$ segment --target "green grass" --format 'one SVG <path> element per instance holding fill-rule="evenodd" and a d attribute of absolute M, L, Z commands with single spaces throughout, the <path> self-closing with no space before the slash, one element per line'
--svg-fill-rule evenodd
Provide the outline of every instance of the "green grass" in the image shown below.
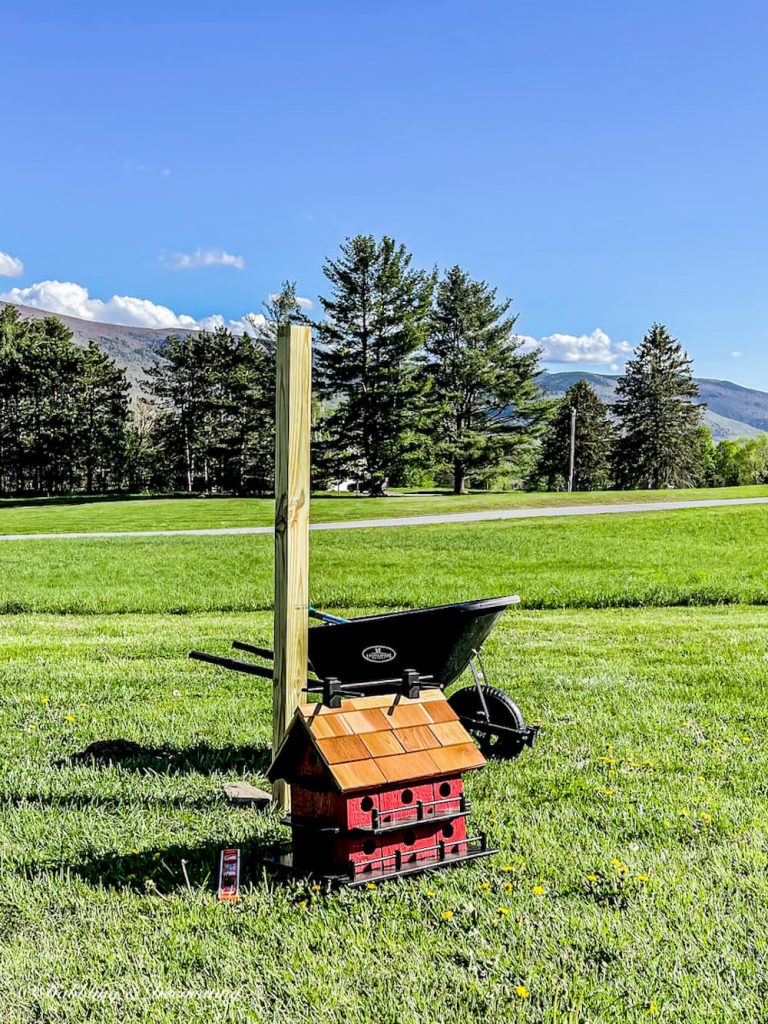
<path fill-rule="evenodd" d="M 263 874 L 257 857 L 282 834 L 274 816 L 230 807 L 220 799 L 220 784 L 235 776 L 263 783 L 270 699 L 264 684 L 187 661 L 186 650 L 194 645 L 222 648 L 225 635 L 268 638 L 268 615 L 7 617 L 0 621 L 2 750 L 0 1016 L 5 1021 L 223 1021 L 422 1022 L 486 1020 L 621 1022 L 648 1020 L 652 1003 L 664 1022 L 761 1020 L 766 995 L 765 907 L 768 891 L 766 704 L 764 698 L 768 622 L 760 609 L 730 608 L 508 612 L 487 647 L 490 673 L 545 728 L 538 747 L 515 762 L 493 764 L 468 779 L 475 821 L 501 850 L 497 857 L 472 867 L 360 892 L 314 893 L 302 884 L 277 884 Z M 238 907 L 217 906 L 210 878 L 218 849 L 230 841 L 246 849 L 245 898 Z M 139 741 L 153 752 L 124 766 L 73 765 L 68 758 L 98 736 Z"/>
<path fill-rule="evenodd" d="M 118 500 L 111 499 L 41 499 L 20 503 L 18 499 L 0 502 L 0 533 L 82 532 L 217 528 L 270 525 L 273 521 L 273 503 L 271 499 L 213 498 L 167 498 Z M 573 493 L 478 492 L 462 496 L 439 492 L 374 499 L 343 495 L 318 495 L 312 499 L 311 514 L 314 523 L 387 517 L 522 508 L 555 507 L 577 505 L 717 498 L 768 497 L 768 486 L 742 487 L 651 491 L 621 491 Z"/>
<path fill-rule="evenodd" d="M 768 614 L 768 576 L 764 553 L 768 507 L 748 507 L 637 515 L 315 534 L 311 540 L 314 601 L 344 611 L 405 606 L 519 591 L 527 606 L 507 612 L 484 648 L 490 674 L 543 729 L 537 747 L 513 763 L 493 763 L 467 780 L 475 821 L 501 853 L 473 866 L 362 891 L 329 894 L 275 881 L 263 871 L 261 856 L 285 834 L 274 815 L 236 808 L 221 800 L 222 783 L 238 777 L 264 785 L 270 730 L 270 692 L 265 682 L 189 661 L 192 646 L 225 653 L 232 638 L 270 641 L 271 538 L 259 537 L 20 541 L 0 546 L 0 1021 L 113 1024 L 235 1021 L 403 1024 L 484 1021 L 619 1024 L 652 1020 L 697 1024 L 761 1021 L 768 992 L 766 922 L 768 870 Z M 243 848 L 245 897 L 238 906 L 218 906 L 212 889 L 217 853 L 227 843 Z M 144 755 L 121 764 L 76 763 L 71 756 L 99 737 L 142 743 Z"/>
<path fill-rule="evenodd" d="M 768 603 L 768 568 L 765 558 L 765 539 L 768 534 L 768 506 L 702 509 L 608 517 L 539 520 L 316 533 L 312 538 L 311 593 L 318 607 L 393 607 L 426 605 L 473 597 L 519 593 L 528 608 L 739 603 Z M 190 612 L 210 610 L 234 611 L 270 608 L 272 601 L 272 538 L 268 536 L 194 537 L 8 541 L 0 544 L 0 612 Z"/>

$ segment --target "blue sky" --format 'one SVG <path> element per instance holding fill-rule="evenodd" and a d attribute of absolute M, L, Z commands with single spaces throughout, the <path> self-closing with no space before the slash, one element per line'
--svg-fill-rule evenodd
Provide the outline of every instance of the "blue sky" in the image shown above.
<path fill-rule="evenodd" d="M 407 244 L 419 266 L 460 264 L 513 298 L 520 333 L 543 341 L 553 369 L 584 367 L 611 372 L 654 319 L 665 322 L 694 358 L 696 372 L 768 390 L 768 6 L 755 2 L 464 2 L 420 0 L 290 2 L 167 0 L 100 3 L 4 0 L 0 52 L 5 99 L 0 167 L 0 293 L 95 319 L 165 324 L 217 314 L 237 321 L 288 277 L 312 300 L 325 289 L 321 266 L 347 234 L 390 233 Z"/>

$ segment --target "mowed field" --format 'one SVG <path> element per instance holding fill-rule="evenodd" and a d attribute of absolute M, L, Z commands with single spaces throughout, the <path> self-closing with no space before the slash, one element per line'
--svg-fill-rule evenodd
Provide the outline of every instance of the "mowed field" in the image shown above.
<path fill-rule="evenodd" d="M 129 500 L 106 498 L 41 499 L 32 501 L 0 500 L 0 534 L 67 532 L 170 530 L 271 526 L 274 516 L 272 499 L 199 497 L 185 498 L 136 498 Z M 768 485 L 754 486 L 648 491 L 549 492 L 480 492 L 459 496 L 444 492 L 394 494 L 384 499 L 322 493 L 312 497 L 311 520 L 319 523 L 417 515 L 530 508 L 551 508 L 584 505 L 664 501 L 768 497 Z"/>
<path fill-rule="evenodd" d="M 513 763 L 495 763 L 467 780 L 475 821 L 501 853 L 476 865 L 361 891 L 329 893 L 275 881 L 262 869 L 261 856 L 285 834 L 275 815 L 225 804 L 220 786 L 237 777 L 262 785 L 269 758 L 270 696 L 267 684 L 187 660 L 190 647 L 226 652 L 231 638 L 270 641 L 271 538 L 215 537 L 19 541 L 0 544 L 0 964 L 0 1019 L 4 1022 L 249 1021 L 410 1024 L 447 1021 L 720 1022 L 761 1020 L 768 995 L 768 566 L 768 506 L 590 518 L 317 534 L 312 537 L 313 601 L 342 613 L 520 592 L 523 606 L 506 613 L 486 645 L 488 673 L 543 727 L 538 745 Z M 240 845 L 245 855 L 245 896 L 238 906 L 217 905 L 213 889 L 217 853 L 228 844 Z M 94 740 L 118 738 L 142 744 L 141 756 L 104 765 L 72 758 Z"/>

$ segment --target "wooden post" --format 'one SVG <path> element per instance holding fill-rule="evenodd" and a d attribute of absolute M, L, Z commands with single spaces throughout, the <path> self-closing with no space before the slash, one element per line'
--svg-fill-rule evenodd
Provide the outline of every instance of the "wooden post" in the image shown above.
<path fill-rule="evenodd" d="M 307 326 L 284 326 L 278 330 L 276 376 L 275 546 L 274 661 L 273 706 L 273 755 L 277 750 L 299 702 L 307 677 L 310 461 L 311 391 L 311 328 Z M 273 791 L 274 799 L 283 810 L 289 810 L 289 790 L 285 782 L 278 782 Z"/>

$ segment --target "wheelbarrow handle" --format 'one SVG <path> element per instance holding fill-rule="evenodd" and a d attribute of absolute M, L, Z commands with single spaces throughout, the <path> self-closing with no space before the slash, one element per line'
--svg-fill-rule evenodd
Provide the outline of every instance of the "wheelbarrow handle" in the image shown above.
<path fill-rule="evenodd" d="M 320 611 L 310 604 L 308 607 L 308 616 L 333 624 L 342 624 L 350 622 L 351 620 Z"/>
<path fill-rule="evenodd" d="M 211 654 L 204 652 L 194 650 L 189 652 L 189 658 L 215 665 L 232 670 L 263 677 L 269 679 L 273 679 L 273 670 L 262 666 L 234 659 Z"/>

